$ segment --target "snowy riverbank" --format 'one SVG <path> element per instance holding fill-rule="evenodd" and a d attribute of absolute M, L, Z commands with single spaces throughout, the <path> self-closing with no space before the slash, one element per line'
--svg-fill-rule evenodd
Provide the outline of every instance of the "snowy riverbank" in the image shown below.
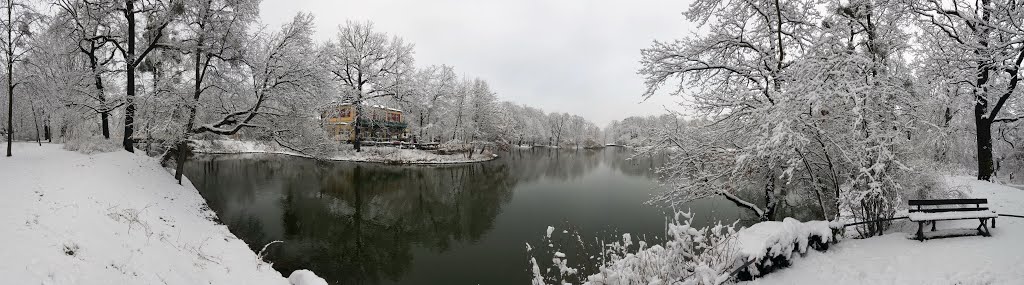
<path fill-rule="evenodd" d="M 750 282 L 750 284 L 977 284 L 1019 284 L 1024 278 L 1024 225 L 1024 219 L 1008 217 L 999 217 L 991 237 L 973 236 L 929 240 L 922 242 L 908 238 L 916 229 L 916 224 L 903 221 L 894 227 L 895 231 L 883 236 L 857 240 L 849 239 L 836 244 L 826 252 L 810 251 L 806 256 L 795 261 L 791 267 L 783 269 Z M 1024 215 L 1024 190 L 976 180 L 972 177 L 953 177 L 948 180 L 953 185 L 966 185 L 968 196 L 989 199 L 990 207 L 1000 214 Z M 966 228 L 971 229 L 977 226 L 978 220 L 938 222 L 938 229 Z"/>
<path fill-rule="evenodd" d="M 457 164 L 483 162 L 495 159 L 498 155 L 488 153 L 480 154 L 478 153 L 469 158 L 462 154 L 455 154 L 443 155 L 423 150 L 411 149 L 404 149 L 392 147 L 383 147 L 363 146 L 363 152 L 346 151 L 318 158 L 325 160 L 395 164 L 422 164 L 426 165 L 437 164 Z M 226 140 L 195 140 L 192 145 L 195 153 L 219 154 L 265 153 L 270 154 L 281 154 L 312 158 L 311 156 L 293 151 L 273 143 L 250 141 Z"/>
<path fill-rule="evenodd" d="M 168 171 L 160 167 L 156 159 L 120 150 L 89 155 L 63 150 L 59 144 L 43 144 L 15 143 L 14 157 L 0 158 L 0 176 L 4 197 L 0 202 L 0 241 L 5 246 L 0 264 L 0 275 L 10 284 L 327 284 L 307 271 L 295 271 L 290 282 L 264 262 L 242 241 L 237 238 L 223 225 L 216 223 L 217 218 L 190 182 L 178 185 Z"/>

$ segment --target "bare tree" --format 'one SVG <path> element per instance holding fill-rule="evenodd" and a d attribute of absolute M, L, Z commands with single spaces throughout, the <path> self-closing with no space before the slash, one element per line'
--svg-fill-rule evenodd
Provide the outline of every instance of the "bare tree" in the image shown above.
<path fill-rule="evenodd" d="M 246 38 L 246 30 L 256 19 L 258 12 L 258 2 L 241 1 L 197 0 L 185 5 L 183 17 L 188 35 L 179 49 L 192 56 L 192 97 L 188 104 L 188 114 L 181 138 L 177 139 L 178 158 L 175 177 L 180 182 L 184 163 L 187 158 L 187 141 L 193 133 L 200 98 L 207 90 L 214 89 L 222 90 L 232 88 L 222 83 L 235 83 L 229 80 L 218 80 L 219 84 L 211 84 L 205 81 L 210 76 L 230 76 L 222 73 L 230 73 L 231 65 L 236 64 L 243 59 Z"/>
<path fill-rule="evenodd" d="M 345 101 L 352 103 L 356 107 L 356 112 L 353 130 L 355 138 L 352 143 L 356 151 L 360 151 L 360 133 L 363 125 L 369 125 L 369 118 L 363 118 L 363 103 L 376 98 L 393 97 L 401 97 L 401 85 L 406 83 L 412 71 L 413 61 L 413 45 L 406 43 L 397 36 L 389 38 L 386 34 L 374 31 L 372 23 L 360 23 L 351 21 L 340 27 L 336 39 L 326 45 L 323 51 L 326 68 L 338 80 L 341 87 L 339 91 Z"/>
<path fill-rule="evenodd" d="M 113 49 L 108 49 L 107 40 L 103 35 L 104 31 L 110 29 L 107 19 L 109 11 L 104 11 L 102 5 L 89 5 L 86 1 L 66 0 L 59 0 L 56 4 L 60 9 L 60 18 L 67 22 L 65 28 L 76 43 L 77 51 L 86 58 L 93 82 L 94 92 L 85 94 L 95 100 L 94 104 L 84 103 L 80 105 L 98 114 L 100 118 L 101 132 L 104 138 L 110 139 L 109 120 L 110 112 L 124 105 L 124 101 L 120 100 L 108 101 L 103 79 L 106 67 L 114 58 Z"/>
<path fill-rule="evenodd" d="M 22 82 L 17 82 L 14 77 L 15 65 L 23 61 L 24 56 L 31 50 L 27 42 L 32 35 L 31 28 L 33 24 L 40 16 L 32 9 L 33 7 L 24 3 L 13 0 L 5 0 L 6 19 L 2 23 L 6 36 L 2 41 L 2 46 L 6 68 L 6 89 L 8 97 L 7 124 L 6 128 L 7 132 L 7 148 L 6 157 L 12 156 L 13 123 L 12 122 L 13 117 L 14 93 L 16 88 Z M 17 14 L 14 10 L 18 10 Z"/>
<path fill-rule="evenodd" d="M 90 5 L 96 5 L 95 9 L 109 12 L 113 22 L 112 26 L 119 26 L 110 30 L 107 35 L 97 36 L 101 40 L 113 44 L 123 61 L 125 70 L 126 92 L 125 99 L 123 145 L 124 149 L 129 152 L 134 152 L 134 139 L 136 103 L 136 72 L 140 66 L 155 49 L 166 45 L 164 37 L 167 27 L 183 9 L 180 2 L 160 0 L 128 0 L 120 1 L 109 0 L 90 3 Z M 137 43 L 140 30 L 137 25 L 141 22 L 147 25 L 141 29 L 143 36 L 141 45 Z"/>
<path fill-rule="evenodd" d="M 273 139 L 292 135 L 297 129 L 296 123 L 286 120 L 292 118 L 304 119 L 315 113 L 311 104 L 294 107 L 300 102 L 310 102 L 321 79 L 316 65 L 309 64 L 314 58 L 304 50 L 312 45 L 313 17 L 309 14 L 298 14 L 288 23 L 282 26 L 280 31 L 267 34 L 261 34 L 251 41 L 252 45 L 240 60 L 242 69 L 234 76 L 222 76 L 226 79 L 239 78 L 239 80 L 223 82 L 223 88 L 215 92 L 211 91 L 217 98 L 210 99 L 211 104 L 205 108 L 205 112 L 196 112 L 209 119 L 208 123 L 196 124 L 187 130 L 187 135 L 198 134 L 234 135 L 244 128 L 259 129 L 268 132 Z M 176 177 L 180 180 L 184 158 L 180 158 Z M 316 125 L 302 120 L 300 125 Z M 179 158 L 181 154 L 186 149 L 179 149 Z M 233 89 L 229 86 L 240 86 Z"/>
<path fill-rule="evenodd" d="M 928 0 L 915 3 L 915 12 L 921 16 L 925 29 L 934 37 L 945 37 L 944 45 L 936 48 L 937 58 L 948 64 L 932 72 L 941 73 L 952 70 L 973 71 L 969 78 L 962 78 L 957 83 L 964 86 L 973 104 L 973 114 L 976 131 L 978 180 L 990 180 L 995 172 L 992 142 L 994 124 L 1014 122 L 1024 118 L 1022 114 L 1007 114 L 1005 109 L 1012 96 L 1016 96 L 1021 74 L 1021 65 L 1024 60 L 1024 8 L 1016 1 L 983 0 L 979 1 L 950 1 Z"/>

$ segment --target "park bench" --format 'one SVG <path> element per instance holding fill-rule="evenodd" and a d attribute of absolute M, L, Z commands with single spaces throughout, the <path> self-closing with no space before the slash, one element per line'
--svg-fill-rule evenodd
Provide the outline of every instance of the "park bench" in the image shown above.
<path fill-rule="evenodd" d="M 933 200 L 909 200 L 908 204 L 910 207 L 908 217 L 910 221 L 918 223 L 918 230 L 915 238 L 923 242 L 926 238 L 924 228 L 926 224 L 930 223 L 932 227 L 930 231 L 935 231 L 935 223 L 938 221 L 953 220 L 963 220 L 978 219 L 981 223 L 976 229 L 978 234 L 985 236 L 991 236 L 987 222 L 991 221 L 991 227 L 995 229 L 995 218 L 999 215 L 994 211 L 989 209 L 987 199 L 937 199 Z"/>

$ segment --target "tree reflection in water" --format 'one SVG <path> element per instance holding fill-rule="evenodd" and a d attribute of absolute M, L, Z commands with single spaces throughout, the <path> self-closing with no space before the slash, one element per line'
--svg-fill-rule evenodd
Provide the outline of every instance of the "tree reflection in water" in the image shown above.
<path fill-rule="evenodd" d="M 257 251 L 272 240 L 285 241 L 269 247 L 267 258 L 276 269 L 287 274 L 296 269 L 310 269 L 334 284 L 371 284 L 392 283 L 415 284 L 451 283 L 462 284 L 520 284 L 526 282 L 524 242 L 537 243 L 547 225 L 579 229 L 589 237 L 607 238 L 626 232 L 655 236 L 664 235 L 664 210 L 642 205 L 657 186 L 653 169 L 661 164 L 659 160 L 642 157 L 631 159 L 629 150 L 614 148 L 599 150 L 565 150 L 534 148 L 514 150 L 491 162 L 452 166 L 400 166 L 339 162 L 328 162 L 278 155 L 234 155 L 202 156 L 186 165 L 186 174 L 231 231 Z M 700 223 L 710 223 L 716 219 L 741 219 L 743 215 L 724 200 L 693 203 L 685 207 L 699 213 Z"/>
<path fill-rule="evenodd" d="M 209 157 L 191 164 L 186 173 L 203 193 L 211 207 L 232 230 L 255 250 L 274 240 L 287 241 L 268 248 L 268 259 L 274 262 L 274 267 L 283 272 L 310 267 L 322 277 L 343 284 L 375 284 L 386 278 L 402 276 L 412 260 L 409 248 L 415 244 L 442 251 L 447 250 L 453 242 L 474 242 L 492 227 L 500 207 L 511 199 L 512 181 L 504 163 L 477 164 L 451 167 L 400 167 L 366 164 L 325 162 L 281 156 L 259 156 L 240 155 Z"/>

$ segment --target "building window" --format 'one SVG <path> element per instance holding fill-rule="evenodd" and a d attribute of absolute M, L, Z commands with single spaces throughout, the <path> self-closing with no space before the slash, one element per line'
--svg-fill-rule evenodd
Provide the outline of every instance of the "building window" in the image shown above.
<path fill-rule="evenodd" d="M 339 117 L 343 118 L 350 117 L 352 112 L 351 113 L 351 109 L 346 107 L 342 107 L 344 108 L 341 108 L 339 113 Z"/>

